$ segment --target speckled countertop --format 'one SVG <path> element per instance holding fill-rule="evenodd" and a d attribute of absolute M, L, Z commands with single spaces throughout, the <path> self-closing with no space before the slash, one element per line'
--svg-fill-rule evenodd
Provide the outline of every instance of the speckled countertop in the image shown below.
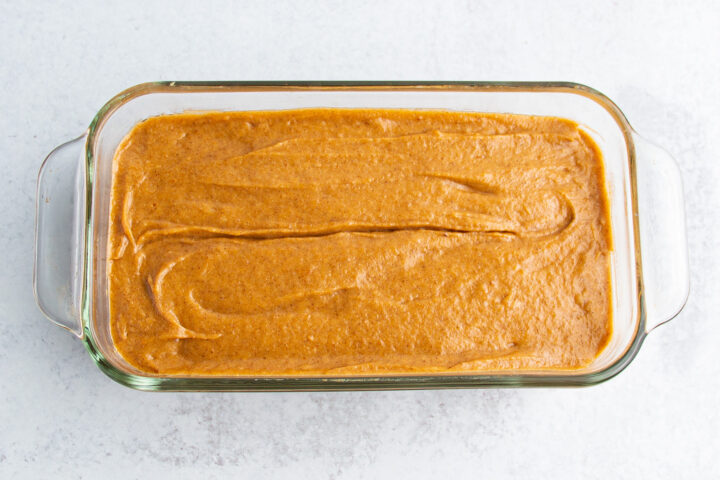
<path fill-rule="evenodd" d="M 720 368 L 717 347 L 720 342 L 720 216 L 720 160 L 720 92 L 720 4 L 712 1 L 668 2 L 457 2 L 453 1 L 279 2 L 4 2 L 0 2 L 0 197 L 2 269 L 0 273 L 0 478 L 101 478 L 106 479 L 259 477 L 272 472 L 275 478 L 432 478 L 441 475 L 456 478 L 718 478 L 720 474 Z M 115 93 L 136 83 L 161 79 L 374 79 L 571 80 L 591 85 L 616 100 L 639 133 L 667 148 L 679 160 L 686 184 L 692 287 L 689 303 L 679 318 L 651 333 L 636 360 L 621 375 L 602 385 L 584 389 L 265 394 L 147 394 L 120 387 L 99 372 L 78 341 L 48 322 L 36 308 L 31 289 L 35 179 L 42 159 L 54 146 L 81 133 L 99 107 Z"/>

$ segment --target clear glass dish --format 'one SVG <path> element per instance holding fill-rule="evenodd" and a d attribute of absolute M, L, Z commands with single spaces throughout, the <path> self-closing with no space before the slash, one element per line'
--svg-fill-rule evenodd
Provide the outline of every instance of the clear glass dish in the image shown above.
<path fill-rule="evenodd" d="M 682 185 L 678 166 L 666 152 L 637 136 L 618 107 L 602 94 L 581 84 L 554 82 L 159 82 L 137 85 L 115 96 L 99 111 L 84 134 L 52 151 L 41 166 L 38 180 L 34 288 L 39 308 L 52 320 L 81 339 L 101 370 L 123 385 L 144 390 L 331 390 L 548 386 L 578 386 L 596 384 L 618 374 L 632 361 L 649 331 L 674 317 L 683 307 L 690 292 Z M 462 374 L 294 377 L 202 376 L 163 376 L 147 374 L 130 366 L 116 351 L 110 335 L 106 275 L 106 252 L 113 155 L 119 143 L 135 124 L 151 116 L 189 111 L 225 111 L 291 109 L 309 107 L 442 109 L 447 110 L 512 113 L 564 117 L 579 123 L 596 141 L 604 156 L 610 203 L 614 251 L 612 259 L 613 333 L 608 346 L 593 363 L 580 370 L 503 371 Z"/>

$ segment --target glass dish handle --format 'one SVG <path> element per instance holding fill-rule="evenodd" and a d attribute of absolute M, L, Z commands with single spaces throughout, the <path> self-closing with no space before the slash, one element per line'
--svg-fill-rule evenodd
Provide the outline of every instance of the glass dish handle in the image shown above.
<path fill-rule="evenodd" d="M 683 188 L 680 169 L 669 153 L 635 134 L 634 139 L 637 160 L 636 164 L 639 218 L 644 292 L 642 292 L 646 308 L 646 332 L 650 331 L 675 317 L 683 308 L 687 300 L 689 292 L 689 269 Z"/>
<path fill-rule="evenodd" d="M 54 149 L 43 162 L 38 177 L 36 204 L 35 255 L 33 283 L 36 300 L 39 307 L 50 320 L 79 337 L 83 335 L 81 314 L 84 265 L 85 213 L 85 163 L 84 158 L 86 134 Z"/>

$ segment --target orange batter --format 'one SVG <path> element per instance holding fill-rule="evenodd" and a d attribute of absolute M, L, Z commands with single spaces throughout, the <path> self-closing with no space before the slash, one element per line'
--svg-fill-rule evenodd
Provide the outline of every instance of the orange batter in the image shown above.
<path fill-rule="evenodd" d="M 607 343 L 611 332 L 610 251 L 609 218 L 601 155 L 594 142 L 571 121 L 546 117 L 430 111 L 313 109 L 288 111 L 185 114 L 153 117 L 135 126 L 115 153 L 109 243 L 109 296 L 112 335 L 117 350 L 133 366 L 152 373 L 218 375 L 353 374 L 579 368 L 591 362 Z"/>

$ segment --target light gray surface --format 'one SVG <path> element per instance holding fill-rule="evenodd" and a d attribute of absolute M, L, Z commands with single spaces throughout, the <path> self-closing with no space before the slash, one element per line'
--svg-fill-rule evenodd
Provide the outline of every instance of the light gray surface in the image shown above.
<path fill-rule="evenodd" d="M 4 256 L 0 273 L 0 478 L 219 478 L 230 472 L 249 478 L 272 471 L 277 478 L 368 478 L 383 477 L 522 478 L 718 478 L 720 474 L 720 364 L 718 360 L 720 297 L 719 151 L 720 7 L 717 2 L 428 2 L 138 2 L 0 2 L 0 250 Z M 677 157 L 685 176 L 693 293 L 679 318 L 651 333 L 635 362 L 621 375 L 602 385 L 588 389 L 266 394 L 152 394 L 136 392 L 113 383 L 96 369 L 78 340 L 48 322 L 36 308 L 31 289 L 35 179 L 42 159 L 54 146 L 81 133 L 104 101 L 132 84 L 159 79 L 381 79 L 572 80 L 594 86 L 617 102 L 640 134 L 664 146 Z"/>

